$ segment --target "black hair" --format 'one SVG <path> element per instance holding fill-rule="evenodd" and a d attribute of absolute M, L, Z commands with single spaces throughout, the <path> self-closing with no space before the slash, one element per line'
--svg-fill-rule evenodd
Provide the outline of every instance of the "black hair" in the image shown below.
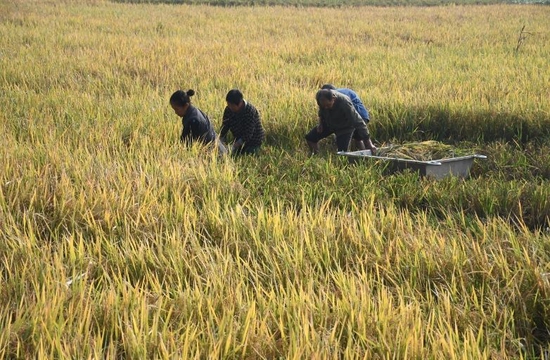
<path fill-rule="evenodd" d="M 190 89 L 185 92 L 181 90 L 178 90 L 171 95 L 170 99 L 170 103 L 175 105 L 178 106 L 185 106 L 185 105 L 190 103 L 190 97 L 192 97 L 195 93 L 194 89 Z"/>
<path fill-rule="evenodd" d="M 334 85 L 330 84 L 325 84 L 321 87 L 321 89 L 325 89 L 336 90 L 337 89 Z"/>
<path fill-rule="evenodd" d="M 331 100 L 334 96 L 334 94 L 332 90 L 328 89 L 320 89 L 316 94 L 316 100 L 319 106 L 322 99 Z"/>
<path fill-rule="evenodd" d="M 240 104 L 243 99 L 243 94 L 237 89 L 233 89 L 229 91 L 226 96 L 226 101 L 231 104 L 238 105 Z"/>

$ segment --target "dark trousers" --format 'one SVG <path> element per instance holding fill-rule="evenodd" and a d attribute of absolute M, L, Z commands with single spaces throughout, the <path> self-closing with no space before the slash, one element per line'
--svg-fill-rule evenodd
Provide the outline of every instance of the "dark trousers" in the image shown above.
<path fill-rule="evenodd" d="M 355 140 L 368 140 L 370 137 L 367 130 L 362 128 L 358 128 L 346 133 L 342 134 L 336 136 L 337 151 L 348 151 L 349 145 L 352 138 Z M 329 129 L 327 126 L 323 126 L 323 130 L 320 134 L 317 130 L 317 126 L 315 126 L 309 133 L 305 135 L 305 139 L 311 142 L 316 143 L 325 138 L 335 133 L 334 131 Z"/>

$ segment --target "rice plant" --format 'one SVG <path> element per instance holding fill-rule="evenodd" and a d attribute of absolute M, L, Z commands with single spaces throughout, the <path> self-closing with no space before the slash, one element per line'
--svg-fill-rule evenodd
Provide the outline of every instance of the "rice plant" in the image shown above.
<path fill-rule="evenodd" d="M 550 193 L 549 178 L 549 8 L 531 5 L 320 8 L 284 7 L 214 7 L 202 5 L 128 4 L 99 1 L 61 2 L 26 0 L 0 3 L 0 270 L 0 358 L 288 358 L 450 358 L 541 358 L 550 350 L 548 325 Z M 388 174 L 382 165 L 364 162 L 353 166 L 336 153 L 331 139 L 324 140 L 320 154 L 311 157 L 302 137 L 316 122 L 315 92 L 325 82 L 356 89 L 374 117 L 369 126 L 376 142 L 436 141 L 462 150 L 483 153 L 489 158 L 475 164 L 468 179 L 448 178 L 438 181 L 410 172 Z M 260 111 L 268 137 L 259 157 L 221 158 L 198 146 L 187 148 L 177 142 L 181 123 L 169 107 L 168 96 L 177 88 L 195 88 L 194 104 L 206 112 L 219 130 L 226 91 L 237 86 Z M 531 35 L 516 52 L 517 34 L 524 24 Z"/>

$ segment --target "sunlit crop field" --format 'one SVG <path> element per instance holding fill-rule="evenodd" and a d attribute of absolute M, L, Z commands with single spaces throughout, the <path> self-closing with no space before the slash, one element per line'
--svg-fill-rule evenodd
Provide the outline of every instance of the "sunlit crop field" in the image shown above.
<path fill-rule="evenodd" d="M 550 7 L 532 5 L 318 8 L 282 7 L 211 7 L 203 5 L 126 4 L 97 1 L 73 2 L 0 0 L 0 358 L 87 359 L 107 358 L 384 359 L 511 359 L 544 357 L 550 349 Z M 335 152 L 333 141 L 324 140 L 321 153 L 311 157 L 302 136 L 316 123 L 315 91 L 326 82 L 356 90 L 372 113 L 370 129 L 377 145 L 434 139 L 488 157 L 475 163 L 468 180 L 450 177 L 439 181 L 408 172 L 389 174 L 381 163 L 350 164 Z M 194 104 L 208 114 L 219 130 L 227 91 L 236 86 L 260 110 L 268 138 L 259 157 L 223 158 L 198 147 L 187 149 L 178 142 L 182 124 L 167 102 L 173 90 L 194 88 Z"/>

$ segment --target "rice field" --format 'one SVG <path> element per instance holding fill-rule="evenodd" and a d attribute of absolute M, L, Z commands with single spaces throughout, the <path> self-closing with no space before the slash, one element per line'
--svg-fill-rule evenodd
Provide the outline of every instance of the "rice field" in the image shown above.
<path fill-rule="evenodd" d="M 101 1 L 0 0 L 0 358 L 135 359 L 229 358 L 258 359 L 545 359 L 550 351 L 550 86 L 550 7 L 538 5 L 471 5 L 371 7 L 217 6 L 182 4 L 135 4 Z M 310 156 L 303 137 L 316 122 L 315 92 L 324 83 L 353 88 L 371 112 L 370 130 L 377 145 L 432 141 L 489 157 L 474 164 L 469 179 L 449 178 L 437 181 L 411 172 L 388 174 L 383 165 L 370 163 L 352 165 L 336 153 L 332 140 L 323 141 L 320 155 Z M 167 102 L 174 90 L 194 88 L 193 102 L 220 128 L 227 90 L 236 87 L 259 109 L 268 138 L 259 157 L 221 158 L 201 147 L 185 148 L 178 142 L 182 124 Z"/>

